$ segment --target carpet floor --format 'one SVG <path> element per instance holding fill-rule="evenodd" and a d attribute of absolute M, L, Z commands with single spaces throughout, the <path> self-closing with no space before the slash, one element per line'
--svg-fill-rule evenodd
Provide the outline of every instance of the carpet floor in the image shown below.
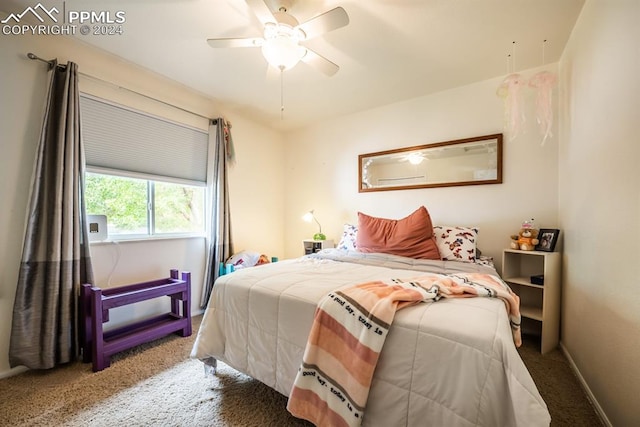
<path fill-rule="evenodd" d="M 188 358 L 195 338 L 195 333 L 189 338 L 172 336 L 114 355 L 110 367 L 94 374 L 90 364 L 75 363 L 48 371 L 29 371 L 0 381 L 0 426 L 231 426 L 254 427 L 274 426 L 283 427 L 312 425 L 293 417 L 286 411 L 286 397 L 221 363 L 216 376 L 205 376 L 202 362 Z M 603 426 L 563 355 L 559 350 L 540 356 L 535 340 L 526 340 L 520 352 L 551 412 L 553 426 Z M 199 327 L 200 317 L 194 317 L 194 332 Z"/>

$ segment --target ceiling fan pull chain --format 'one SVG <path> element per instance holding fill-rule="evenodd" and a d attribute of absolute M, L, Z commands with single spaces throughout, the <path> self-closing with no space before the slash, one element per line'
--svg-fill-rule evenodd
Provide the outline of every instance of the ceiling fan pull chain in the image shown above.
<path fill-rule="evenodd" d="M 280 97 L 281 105 L 280 109 L 281 113 L 281 120 L 283 120 L 284 109 L 284 105 L 283 84 L 284 66 L 279 66 L 280 72 L 280 78 L 281 90 Z"/>

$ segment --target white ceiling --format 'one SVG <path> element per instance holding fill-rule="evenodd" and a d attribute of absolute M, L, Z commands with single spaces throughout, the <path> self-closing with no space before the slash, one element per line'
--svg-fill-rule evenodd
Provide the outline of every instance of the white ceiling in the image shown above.
<path fill-rule="evenodd" d="M 289 10 L 301 23 L 336 6 L 342 6 L 351 18 L 349 25 L 306 42 L 307 46 L 340 66 L 339 72 L 330 78 L 302 62 L 284 74 L 284 117 L 280 116 L 280 72 L 269 68 L 259 48 L 212 49 L 206 42 L 206 38 L 241 37 L 258 37 L 262 35 L 261 24 L 243 0 L 137 0 L 121 1 L 39 0 L 45 6 L 64 6 L 67 10 L 124 11 L 126 15 L 122 36 L 74 36 L 84 41 L 179 82 L 222 102 L 228 110 L 237 111 L 275 129 L 288 130 L 330 118 L 444 90 L 507 74 L 508 55 L 514 53 L 516 71 L 543 65 L 543 40 L 547 40 L 544 51 L 544 63 L 557 62 L 585 0 L 297 0 Z M 35 4 L 38 0 L 3 0 L 7 13 Z M 266 0 L 273 10 L 279 0 Z"/>

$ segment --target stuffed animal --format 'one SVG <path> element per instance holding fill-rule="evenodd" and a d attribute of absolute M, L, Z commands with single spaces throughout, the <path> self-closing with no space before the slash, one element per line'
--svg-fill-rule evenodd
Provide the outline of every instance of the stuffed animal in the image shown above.
<path fill-rule="evenodd" d="M 520 230 L 517 235 L 512 235 L 511 238 L 512 240 L 510 246 L 513 249 L 518 249 L 526 251 L 530 251 L 535 249 L 536 245 L 539 243 L 538 236 L 539 231 L 536 229 L 532 219 L 523 222 Z"/>

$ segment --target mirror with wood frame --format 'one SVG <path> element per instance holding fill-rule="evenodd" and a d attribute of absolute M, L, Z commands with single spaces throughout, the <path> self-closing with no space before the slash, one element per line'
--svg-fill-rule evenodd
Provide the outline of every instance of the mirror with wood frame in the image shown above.
<path fill-rule="evenodd" d="M 365 192 L 455 186 L 502 183 L 502 152 L 503 138 L 502 134 L 489 135 L 397 149 L 359 155 L 359 192 Z"/>

